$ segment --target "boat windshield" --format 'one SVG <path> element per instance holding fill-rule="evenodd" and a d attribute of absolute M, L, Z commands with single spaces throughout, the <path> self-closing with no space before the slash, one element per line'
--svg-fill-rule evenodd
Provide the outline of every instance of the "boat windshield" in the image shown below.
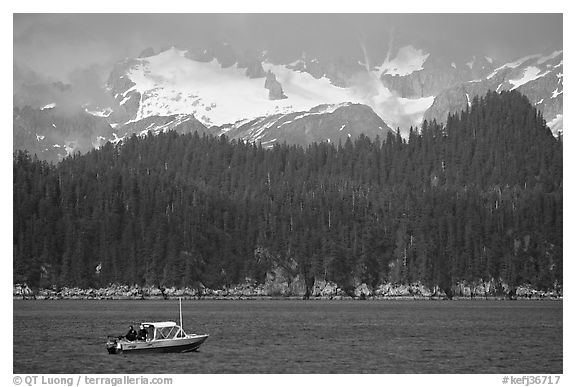
<path fill-rule="evenodd" d="M 184 337 L 185 335 L 184 331 L 178 326 L 171 326 L 173 327 L 168 327 L 156 328 L 155 331 L 155 339 L 172 339 L 180 337 Z"/>

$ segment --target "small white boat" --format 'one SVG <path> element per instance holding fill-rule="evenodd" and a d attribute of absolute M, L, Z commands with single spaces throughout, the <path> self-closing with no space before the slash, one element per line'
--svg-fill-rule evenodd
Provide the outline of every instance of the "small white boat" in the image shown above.
<path fill-rule="evenodd" d="M 186 334 L 182 328 L 181 299 L 180 302 L 180 326 L 171 321 L 157 322 L 144 322 L 140 324 L 146 334 L 137 339 L 131 340 L 124 336 L 117 337 L 109 336 L 106 345 L 109 354 L 119 354 L 157 352 L 179 352 L 177 353 L 196 351 L 200 346 L 209 336 L 208 334 Z"/>

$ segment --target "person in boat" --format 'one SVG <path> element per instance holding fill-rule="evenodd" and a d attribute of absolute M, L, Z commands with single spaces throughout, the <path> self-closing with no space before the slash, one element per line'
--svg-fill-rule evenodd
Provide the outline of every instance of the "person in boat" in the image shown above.
<path fill-rule="evenodd" d="M 129 328 L 129 330 L 125 336 L 125 338 L 129 341 L 133 341 L 137 339 L 137 333 L 135 329 L 134 329 L 132 325 Z"/>
<path fill-rule="evenodd" d="M 147 329 L 142 325 L 140 325 L 140 328 L 137 335 L 137 339 L 140 340 L 146 340 L 147 334 Z"/>

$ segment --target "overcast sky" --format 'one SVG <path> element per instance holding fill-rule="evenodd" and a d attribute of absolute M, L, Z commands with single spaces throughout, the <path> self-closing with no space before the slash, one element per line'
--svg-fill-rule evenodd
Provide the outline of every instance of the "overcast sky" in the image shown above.
<path fill-rule="evenodd" d="M 276 56 L 294 57 L 305 51 L 308 55 L 363 59 L 361 45 L 365 45 L 372 64 L 382 60 L 391 41 L 396 49 L 404 44 L 412 43 L 424 48 L 439 50 L 456 57 L 470 53 L 482 53 L 504 60 L 534 53 L 546 52 L 562 48 L 562 14 L 556 14 L 159 14 L 14 14 L 14 62 L 27 66 L 40 73 L 66 81 L 75 70 L 97 64 L 105 73 L 117 60 L 138 55 L 146 47 L 158 48 L 167 46 L 190 47 L 200 46 L 209 41 L 226 41 L 236 48 L 268 49 Z"/>

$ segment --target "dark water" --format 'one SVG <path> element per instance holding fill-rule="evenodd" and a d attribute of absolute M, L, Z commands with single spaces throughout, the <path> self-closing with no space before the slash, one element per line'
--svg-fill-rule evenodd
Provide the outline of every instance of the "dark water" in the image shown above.
<path fill-rule="evenodd" d="M 211 335 L 198 352 L 183 354 L 108 355 L 104 345 L 108 334 L 123 335 L 131 323 L 144 320 L 178 320 L 178 301 L 86 301 L 71 300 L 67 301 L 13 301 L 14 321 L 14 373 L 299 373 L 563 373 L 562 322 L 562 301 L 291 301 L 287 300 L 257 301 L 183 301 L 184 326 L 189 333 L 207 333 Z"/>

